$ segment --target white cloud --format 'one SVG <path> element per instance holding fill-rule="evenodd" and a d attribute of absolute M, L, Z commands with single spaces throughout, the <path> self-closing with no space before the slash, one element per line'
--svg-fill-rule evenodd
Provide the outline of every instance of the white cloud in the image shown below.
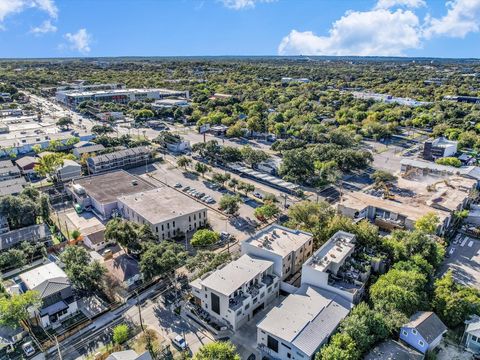
<path fill-rule="evenodd" d="M 38 35 L 57 31 L 57 27 L 52 24 L 50 20 L 45 20 L 40 26 L 32 28 L 31 33 L 36 34 Z"/>
<path fill-rule="evenodd" d="M 277 0 L 218 0 L 223 3 L 225 7 L 236 10 L 249 9 L 254 8 L 257 2 L 258 3 L 268 3 L 276 1 Z"/>
<path fill-rule="evenodd" d="M 433 18 L 428 16 L 425 22 L 424 35 L 426 38 L 430 38 L 434 36 L 439 36 L 458 37 L 462 38 L 471 32 L 478 32 L 480 29 L 480 0 L 453 0 L 446 3 L 448 10 L 446 15 L 440 18 Z"/>
<path fill-rule="evenodd" d="M 70 49 L 78 51 L 85 54 L 91 51 L 90 45 L 92 38 L 85 28 L 81 28 L 75 33 L 68 33 L 64 35 L 65 39 L 70 43 Z"/>
<path fill-rule="evenodd" d="M 36 8 L 47 13 L 50 17 L 55 18 L 58 16 L 58 9 L 55 4 L 54 0 L 0 0 L 0 21 L 2 21 L 8 16 L 17 13 L 19 13 L 29 8 Z"/>
<path fill-rule="evenodd" d="M 278 48 L 278 53 L 282 55 L 335 55 L 339 56 L 346 55 L 352 55 L 367 56 L 372 55 L 395 56 L 403 55 L 405 50 L 421 47 L 420 28 L 419 19 L 412 11 L 399 9 L 392 11 L 385 9 L 375 9 L 367 12 L 349 11 L 341 18 L 334 22 L 327 36 L 319 36 L 310 31 L 301 32 L 293 29 L 289 34 L 283 38 Z"/>
<path fill-rule="evenodd" d="M 427 6 L 424 0 L 378 0 L 377 5 L 376 3 L 375 9 L 389 9 L 395 7 L 400 7 L 415 8 Z"/>

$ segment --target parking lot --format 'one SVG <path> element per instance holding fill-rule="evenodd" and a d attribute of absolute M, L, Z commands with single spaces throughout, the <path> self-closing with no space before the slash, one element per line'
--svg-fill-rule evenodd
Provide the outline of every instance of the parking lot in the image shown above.
<path fill-rule="evenodd" d="M 446 252 L 446 258 L 438 271 L 441 276 L 448 270 L 452 270 L 454 278 L 457 282 L 480 290 L 480 241 L 464 235 L 462 234 L 458 234 L 447 249 Z"/>

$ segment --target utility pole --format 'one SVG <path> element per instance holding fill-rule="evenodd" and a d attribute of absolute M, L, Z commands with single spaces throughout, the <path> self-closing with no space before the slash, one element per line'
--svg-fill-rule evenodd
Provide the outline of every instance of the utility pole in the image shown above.
<path fill-rule="evenodd" d="M 140 325 L 142 329 L 143 332 L 145 332 L 144 325 L 143 327 L 143 322 L 141 314 L 141 306 L 139 300 L 138 292 L 137 290 L 135 291 L 136 295 L 137 305 L 139 316 Z"/>
<path fill-rule="evenodd" d="M 58 355 L 60 360 L 63 360 L 62 355 L 60 350 L 57 336 L 54 336 L 56 344 Z"/>

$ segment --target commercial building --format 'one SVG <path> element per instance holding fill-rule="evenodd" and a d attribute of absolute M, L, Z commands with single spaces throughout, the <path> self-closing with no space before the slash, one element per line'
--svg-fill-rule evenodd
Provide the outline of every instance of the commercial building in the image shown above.
<path fill-rule="evenodd" d="M 480 168 L 476 166 L 463 166 L 458 168 L 456 167 L 436 164 L 428 161 L 412 159 L 402 159 L 400 163 L 401 165 L 401 175 L 405 177 L 412 176 L 423 176 L 446 177 L 453 175 L 457 175 L 463 177 L 473 179 L 480 183 Z"/>
<path fill-rule="evenodd" d="M 458 141 L 451 141 L 443 137 L 441 137 L 430 141 L 426 141 L 423 146 L 423 159 L 432 161 L 439 158 L 448 157 L 453 157 L 457 152 Z"/>
<path fill-rule="evenodd" d="M 141 101 L 149 99 L 158 100 L 170 97 L 184 97 L 188 99 L 189 95 L 188 91 L 180 91 L 164 89 L 119 89 L 97 90 L 67 90 L 57 91 L 56 96 L 56 100 L 66 105 L 71 108 L 76 108 L 81 103 L 85 101 L 106 102 L 118 103 L 123 104 L 127 104 L 132 101 Z"/>
<path fill-rule="evenodd" d="M 435 209 L 421 202 L 413 203 L 404 197 L 403 202 L 396 198 L 395 201 L 378 197 L 361 192 L 352 192 L 344 194 L 337 205 L 337 210 L 342 214 L 358 221 L 365 219 L 373 223 L 383 230 L 390 231 L 397 229 L 402 229 L 413 230 L 416 221 L 421 218 L 426 214 L 433 212 L 439 217 L 440 224 L 437 230 L 437 234 L 443 234 L 450 224 L 452 215 L 448 212 L 441 210 Z"/>
<path fill-rule="evenodd" d="M 125 218 L 140 224 L 148 225 L 159 240 L 182 237 L 207 224 L 207 207 L 188 197 L 182 193 L 168 187 L 163 188 L 155 189 L 118 197 L 118 205 L 119 213 Z"/>
<path fill-rule="evenodd" d="M 44 328 L 47 328 L 51 326 L 55 327 L 58 323 L 72 315 L 78 311 L 77 303 L 73 293 L 71 284 L 66 274 L 54 263 L 49 263 L 33 269 L 19 275 L 20 283 L 20 288 L 24 291 L 30 290 L 37 291 L 42 301 L 42 305 L 34 314 L 38 321 L 38 324 Z"/>
<path fill-rule="evenodd" d="M 192 291 L 196 304 L 220 323 L 235 331 L 241 326 L 247 322 L 257 313 L 263 309 L 279 295 L 279 286 L 280 280 L 274 273 L 274 265 L 271 261 L 257 258 L 247 255 L 242 255 L 239 259 L 231 262 L 224 266 L 197 279 L 191 283 Z"/>
<path fill-rule="evenodd" d="M 257 326 L 257 346 L 261 354 L 269 358 L 283 360 L 300 360 L 313 359 L 322 345 L 326 344 L 331 335 L 338 327 L 340 323 L 350 312 L 352 304 L 337 294 L 310 286 L 304 284 L 295 294 L 291 294 L 279 305 L 273 308 Z"/>
<path fill-rule="evenodd" d="M 116 169 L 125 169 L 142 165 L 145 165 L 150 159 L 152 155 L 151 150 L 143 146 L 121 150 L 102 155 L 91 157 L 87 159 L 87 165 L 89 173 L 93 174 Z"/>
<path fill-rule="evenodd" d="M 87 210 L 91 209 L 100 219 L 105 220 L 109 219 L 114 212 L 118 214 L 118 197 L 154 189 L 154 186 L 141 179 L 122 170 L 118 170 L 102 174 L 76 179 L 69 185 L 67 189 L 71 194 L 75 203 L 79 204 L 82 208 Z"/>
<path fill-rule="evenodd" d="M 163 100 L 158 100 L 152 103 L 151 105 L 153 109 L 157 110 L 174 108 L 175 107 L 179 107 L 184 108 L 190 106 L 190 104 L 187 99 L 161 99 Z"/>
<path fill-rule="evenodd" d="M 258 232 L 254 235 L 242 242 L 241 247 L 242 254 L 246 254 L 260 258 L 269 260 L 274 263 L 274 272 L 283 281 L 300 270 L 305 260 L 309 258 L 313 251 L 313 234 L 299 230 L 290 229 L 277 224 L 273 224 Z"/>
<path fill-rule="evenodd" d="M 327 290 L 340 296 L 353 303 L 358 303 L 364 292 L 365 285 L 370 275 L 370 264 L 352 257 L 354 253 L 356 240 L 355 235 L 342 231 L 338 231 L 319 249 L 315 252 L 311 258 L 306 261 L 302 268 L 301 282 L 322 289 Z"/>

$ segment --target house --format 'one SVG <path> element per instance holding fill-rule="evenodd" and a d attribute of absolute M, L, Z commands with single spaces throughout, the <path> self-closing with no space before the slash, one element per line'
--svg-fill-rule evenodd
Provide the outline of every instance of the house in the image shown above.
<path fill-rule="evenodd" d="M 63 163 L 56 171 L 56 176 L 58 180 L 58 181 L 63 182 L 69 181 L 78 178 L 82 176 L 82 166 L 78 163 L 75 161 L 69 159 L 65 159 L 64 161 L 63 159 Z"/>
<path fill-rule="evenodd" d="M 145 191 L 118 197 L 118 209 L 120 214 L 126 219 L 142 225 L 148 225 L 159 240 L 171 239 L 179 237 L 182 238 L 207 224 L 207 208 L 203 205 L 180 192 L 168 187 L 161 188 Z"/>
<path fill-rule="evenodd" d="M 406 346 L 400 342 L 390 339 L 384 341 L 373 348 L 364 358 L 364 360 L 424 360 L 424 355 Z"/>
<path fill-rule="evenodd" d="M 419 311 L 410 317 L 410 321 L 401 327 L 400 332 L 400 339 L 423 354 L 435 348 L 439 344 L 442 339 L 443 335 L 447 332 L 447 328 L 435 313 L 428 311 Z"/>
<path fill-rule="evenodd" d="M 44 328 L 54 327 L 63 320 L 73 315 L 78 312 L 77 302 L 74 296 L 72 286 L 66 274 L 59 266 L 52 262 L 38 267 L 23 273 L 19 275 L 20 283 L 20 287 L 23 292 L 30 290 L 38 292 L 42 301 L 42 305 L 34 314 L 40 326 Z"/>
<path fill-rule="evenodd" d="M 78 158 L 81 158 L 84 154 L 91 155 L 89 154 L 94 154 L 102 151 L 106 149 L 104 146 L 100 144 L 96 144 L 88 142 L 90 145 L 87 146 L 75 147 L 76 143 L 74 146 L 73 151 L 72 151 L 74 156 Z"/>
<path fill-rule="evenodd" d="M 41 242 L 46 244 L 50 243 L 51 235 L 49 228 L 46 224 L 37 224 L 18 229 L 5 232 L 0 234 L 0 251 L 7 250 L 13 247 L 18 245 L 23 242 L 29 242 L 33 244 Z"/>
<path fill-rule="evenodd" d="M 9 180 L 19 178 L 21 177 L 21 173 L 17 166 L 15 166 L 11 160 L 0 160 L 0 181 Z"/>
<path fill-rule="evenodd" d="M 76 210 L 64 211 L 65 220 L 68 224 L 67 228 L 79 230 L 81 236 L 81 240 L 85 246 L 94 251 L 101 251 L 109 242 L 105 240 L 104 234 L 105 230 L 105 226 L 92 212 L 82 211 L 79 214 Z"/>
<path fill-rule="evenodd" d="M 0 351 L 5 348 L 7 348 L 11 351 L 13 351 L 16 344 L 22 340 L 27 333 L 23 328 L 19 327 L 14 328 L 6 326 L 0 326 Z"/>
<path fill-rule="evenodd" d="M 24 157 L 17 159 L 15 162 L 20 171 L 20 173 L 24 176 L 31 176 L 35 174 L 34 168 L 38 161 L 38 159 L 34 157 L 30 156 L 24 156 Z"/>
<path fill-rule="evenodd" d="M 143 277 L 140 271 L 140 266 L 137 260 L 136 260 L 131 256 L 127 254 L 123 253 L 118 253 L 112 258 L 105 261 L 104 264 L 108 272 L 113 278 L 119 282 L 122 287 L 129 291 L 136 287 L 139 282 L 143 279 Z"/>
<path fill-rule="evenodd" d="M 71 194 L 75 203 L 79 205 L 84 209 L 90 209 L 102 220 L 108 220 L 113 214 L 118 212 L 118 197 L 143 192 L 153 189 L 155 187 L 141 179 L 122 170 L 117 170 L 110 172 L 76 179 L 67 187 L 67 191 Z"/>
<path fill-rule="evenodd" d="M 365 289 L 365 285 L 370 275 L 370 263 L 358 259 L 354 259 L 356 237 L 353 234 L 342 231 L 338 231 L 305 262 L 302 267 L 301 283 L 329 291 L 338 295 L 353 303 L 358 303 L 363 295 Z"/>
<path fill-rule="evenodd" d="M 139 146 L 141 147 L 130 148 L 88 158 L 87 161 L 87 165 L 89 173 L 94 174 L 110 170 L 119 169 L 125 169 L 147 164 L 151 158 L 152 153 L 146 146 Z"/>
<path fill-rule="evenodd" d="M 480 354 L 480 317 L 475 315 L 470 319 L 466 321 L 466 327 L 463 336 L 463 343 L 466 349 L 476 354 Z"/>
<path fill-rule="evenodd" d="M 107 357 L 106 360 L 152 360 L 151 354 L 147 351 L 146 351 L 139 355 L 133 350 L 126 350 L 124 351 L 114 352 Z"/>
<path fill-rule="evenodd" d="M 426 141 L 423 146 L 423 159 L 432 161 L 440 158 L 447 157 L 451 157 L 455 155 L 457 151 L 458 141 L 451 141 L 443 137 L 441 137 L 430 141 Z"/>
<path fill-rule="evenodd" d="M 239 259 L 231 262 L 220 268 L 201 277 L 190 283 L 195 304 L 200 307 L 214 319 L 234 331 L 250 320 L 257 313 L 263 309 L 279 295 L 279 279 L 275 274 L 273 268 L 273 262 L 243 254 Z"/>
<path fill-rule="evenodd" d="M 16 195 L 22 192 L 27 183 L 24 177 L 18 177 L 20 178 L 15 178 L 7 180 L 0 181 L 0 196 L 12 195 Z"/>
<path fill-rule="evenodd" d="M 313 251 L 313 234 L 299 230 L 290 229 L 276 224 L 268 226 L 242 242 L 241 247 L 242 254 L 246 254 L 274 262 L 274 272 L 283 281 L 300 270 L 305 260 L 309 258 Z"/>
<path fill-rule="evenodd" d="M 338 327 L 340 323 L 350 312 L 352 305 L 349 301 L 334 293 L 307 285 L 303 285 L 296 293 L 289 296 L 269 312 L 257 326 L 257 348 L 264 357 L 282 360 L 314 359 L 320 347 L 326 344 L 331 335 Z"/>

